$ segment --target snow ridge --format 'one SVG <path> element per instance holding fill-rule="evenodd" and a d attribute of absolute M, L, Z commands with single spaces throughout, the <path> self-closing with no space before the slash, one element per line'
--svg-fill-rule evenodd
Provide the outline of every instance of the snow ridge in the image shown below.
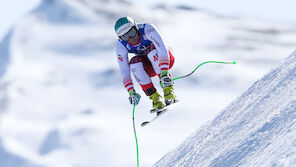
<path fill-rule="evenodd" d="M 96 20 L 96 16 L 93 12 L 88 9 L 83 5 L 76 1 L 62 0 L 43 0 L 39 6 L 34 10 L 31 12 L 40 16 L 38 18 L 46 20 L 50 22 L 68 24 L 78 24 L 95 21 Z"/>
<path fill-rule="evenodd" d="M 296 72 L 296 50 L 277 68 L 255 83 L 239 98 L 231 104 L 215 119 L 204 126 L 173 151 L 169 153 L 154 165 L 154 167 L 166 166 L 170 167 L 221 166 L 280 166 L 285 165 L 292 166 L 296 164 L 295 157 L 296 148 L 295 147 L 296 139 L 295 135 L 296 127 L 295 123 L 296 119 L 296 80 L 295 76 Z"/>
<path fill-rule="evenodd" d="M 10 42 L 12 31 L 10 31 L 3 40 L 4 41 L 0 41 L 0 78 L 5 74 L 7 65 L 8 64 L 10 51 L 9 52 L 10 46 L 9 47 L 10 43 Z"/>
<path fill-rule="evenodd" d="M 8 151 L 3 147 L 2 142 L 0 139 L 0 158 L 1 166 L 6 167 L 10 166 L 14 166 L 31 167 L 41 167 L 39 166 L 38 166 L 29 162 L 26 160 L 16 155 L 14 155 L 10 153 L 8 153 Z"/>

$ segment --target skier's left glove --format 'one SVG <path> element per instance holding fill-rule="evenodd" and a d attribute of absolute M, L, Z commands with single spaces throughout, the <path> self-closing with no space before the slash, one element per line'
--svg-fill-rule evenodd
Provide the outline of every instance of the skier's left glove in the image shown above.
<path fill-rule="evenodd" d="M 129 96 L 130 94 L 129 100 L 132 105 L 137 105 L 139 102 L 141 97 L 140 94 L 136 93 L 134 89 L 129 91 Z"/>
<path fill-rule="evenodd" d="M 167 87 L 173 85 L 173 81 L 171 77 L 171 76 L 167 70 L 165 70 L 161 71 L 161 73 L 160 84 L 162 88 Z"/>

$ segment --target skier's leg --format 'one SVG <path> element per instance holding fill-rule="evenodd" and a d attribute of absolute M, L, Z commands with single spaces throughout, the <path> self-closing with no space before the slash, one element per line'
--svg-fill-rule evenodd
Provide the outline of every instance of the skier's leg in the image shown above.
<path fill-rule="evenodd" d="M 147 56 L 151 63 L 153 68 L 160 78 L 160 74 L 159 61 L 158 53 L 156 49 L 155 49 L 151 51 Z M 171 86 L 163 87 L 165 101 L 167 105 L 171 104 L 171 103 L 176 101 L 176 97 L 174 93 L 174 91 L 173 84 L 169 85 Z M 168 50 L 169 56 L 169 69 L 173 66 L 175 58 L 174 57 L 170 49 Z M 169 73 L 168 75 L 170 75 Z"/>
<path fill-rule="evenodd" d="M 156 49 L 154 49 L 148 53 L 147 56 L 148 58 L 151 63 L 153 69 L 158 76 L 160 73 L 159 62 L 159 58 L 158 53 Z"/>
<path fill-rule="evenodd" d="M 137 62 L 139 63 L 131 64 L 130 66 L 131 70 L 134 75 L 134 76 L 137 81 L 141 86 L 146 95 L 149 96 L 155 93 L 156 89 L 153 84 L 151 79 L 146 72 L 143 67 L 143 63 L 141 62 Z"/>
<path fill-rule="evenodd" d="M 161 101 L 161 97 L 156 90 L 149 75 L 147 73 L 144 67 L 145 61 L 145 56 L 136 56 L 131 59 L 130 64 L 131 71 L 132 71 L 137 81 L 141 86 L 146 95 L 149 96 L 150 100 L 151 98 L 153 102 L 153 108 L 158 109 L 160 109 L 164 107 L 165 106 L 163 102 Z"/>
<path fill-rule="evenodd" d="M 160 74 L 161 70 L 160 72 L 159 62 L 159 58 L 158 53 L 156 49 L 153 49 L 153 50 L 149 52 L 147 56 L 151 63 L 154 70 L 156 74 L 160 77 Z M 169 69 L 171 69 L 174 64 L 175 59 L 172 53 L 171 49 L 168 49 L 169 57 Z"/>
<path fill-rule="evenodd" d="M 171 69 L 174 64 L 175 60 L 175 58 L 172 53 L 171 49 L 169 47 L 168 51 L 170 60 L 169 69 Z"/>

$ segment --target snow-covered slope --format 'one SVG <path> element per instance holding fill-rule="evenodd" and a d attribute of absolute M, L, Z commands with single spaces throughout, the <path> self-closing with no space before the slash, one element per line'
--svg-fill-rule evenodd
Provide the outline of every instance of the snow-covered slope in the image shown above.
<path fill-rule="evenodd" d="M 20 156 L 14 155 L 13 154 L 6 152 L 8 151 L 4 149 L 2 145 L 1 140 L 0 141 L 0 158 L 1 166 L 4 167 L 16 167 L 20 166 L 25 167 L 38 167 L 38 166 L 33 164 L 29 162 L 25 159 L 18 157 Z"/>
<path fill-rule="evenodd" d="M 6 36 L 0 43 L 0 56 L 1 54 L 0 59 L 0 78 L 5 74 L 7 66 L 9 60 L 10 50 L 9 51 L 10 47 L 11 32 L 9 32 Z"/>
<path fill-rule="evenodd" d="M 6 153 L 0 155 L 12 155 L 23 160 L 24 165 L 28 163 L 43 166 L 62 167 L 66 166 L 109 167 L 124 167 L 135 166 L 135 160 L 136 154 L 131 115 L 132 106 L 128 103 L 126 90 L 123 88 L 115 54 L 116 37 L 113 28 L 115 20 L 120 16 L 129 15 L 140 21 L 153 22 L 161 31 L 168 45 L 172 47 L 176 58 L 176 62 L 172 71 L 173 77 L 191 72 L 202 61 L 211 60 L 236 61 L 240 64 L 236 66 L 208 65 L 202 68 L 193 76 L 185 80 L 176 81 L 175 88 L 181 103 L 176 110 L 171 112 L 146 128 L 141 128 L 139 123 L 151 117 L 149 111 L 151 104 L 150 99 L 146 98 L 139 86 L 135 84 L 138 91 L 142 96 L 141 102 L 136 109 L 136 122 L 140 147 L 141 167 L 150 166 L 206 121 L 213 118 L 217 113 L 286 55 L 293 50 L 296 43 L 296 28 L 292 25 L 283 25 L 243 19 L 222 17 L 206 11 L 182 7 L 160 6 L 150 9 L 133 5 L 121 0 L 43 0 L 39 6 L 19 22 L 15 26 L 0 45 L 0 105 L 1 117 L 0 132 L 2 141 L 1 150 Z M 160 89 L 157 79 L 156 86 Z M 197 112 L 192 112 L 194 108 Z"/>
<path fill-rule="evenodd" d="M 213 121 L 209 122 L 187 139 L 178 147 L 173 151 L 162 158 L 159 162 L 154 165 L 156 167 L 186 167 L 209 166 L 223 167 L 236 166 L 254 167 L 287 166 L 296 166 L 296 123 L 296 50 L 276 69 L 269 73 L 253 85 L 240 97 L 232 103 L 218 116 Z"/>

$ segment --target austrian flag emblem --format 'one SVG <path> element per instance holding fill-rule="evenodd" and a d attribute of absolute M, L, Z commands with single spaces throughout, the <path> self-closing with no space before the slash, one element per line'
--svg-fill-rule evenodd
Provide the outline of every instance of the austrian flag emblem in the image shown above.
<path fill-rule="evenodd" d="M 121 61 L 123 61 L 123 57 L 120 55 L 119 54 L 118 59 Z"/>

